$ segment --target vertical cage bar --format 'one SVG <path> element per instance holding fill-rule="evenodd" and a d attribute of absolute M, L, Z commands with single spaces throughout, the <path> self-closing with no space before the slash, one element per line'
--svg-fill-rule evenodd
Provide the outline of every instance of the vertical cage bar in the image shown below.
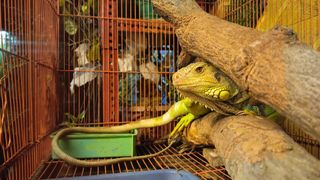
<path fill-rule="evenodd" d="M 103 45 L 102 62 L 103 70 L 108 71 L 108 73 L 104 73 L 103 76 L 103 122 L 119 122 L 119 115 L 118 111 L 119 107 L 118 86 L 118 74 L 116 71 L 118 65 L 116 60 L 117 56 L 117 33 L 118 35 L 117 26 L 117 22 L 113 18 L 108 20 L 103 20 L 101 25 L 102 31 L 102 39 Z M 102 11 L 101 17 L 117 17 L 117 0 L 108 0 L 102 2 L 102 8 L 101 13 Z"/>

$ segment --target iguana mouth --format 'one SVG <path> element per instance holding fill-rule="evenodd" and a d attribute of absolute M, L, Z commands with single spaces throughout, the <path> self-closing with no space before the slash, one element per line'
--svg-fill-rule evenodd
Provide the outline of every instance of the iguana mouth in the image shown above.
<path fill-rule="evenodd" d="M 230 115 L 237 114 L 242 111 L 231 105 L 227 102 L 225 102 L 214 100 L 210 100 L 208 99 L 197 95 L 183 90 L 178 90 L 181 96 L 190 98 L 190 99 L 196 103 L 199 103 L 207 108 L 211 109 L 211 110 L 219 113 L 225 115 Z"/>

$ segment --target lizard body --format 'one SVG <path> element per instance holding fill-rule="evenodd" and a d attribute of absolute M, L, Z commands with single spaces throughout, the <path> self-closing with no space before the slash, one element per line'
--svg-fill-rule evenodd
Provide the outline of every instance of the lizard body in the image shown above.
<path fill-rule="evenodd" d="M 192 63 L 176 72 L 173 77 L 173 83 L 176 88 L 185 98 L 173 104 L 166 113 L 159 117 L 133 122 L 124 125 L 108 127 L 73 127 L 60 130 L 54 137 L 52 141 L 52 149 L 57 156 L 68 163 L 73 165 L 84 166 L 97 166 L 108 165 L 122 161 L 148 158 L 160 154 L 170 147 L 175 140 L 171 139 L 168 147 L 158 153 L 147 155 L 134 157 L 130 157 L 93 161 L 79 160 L 70 156 L 62 151 L 58 143 L 59 139 L 70 133 L 102 133 L 125 132 L 135 129 L 160 126 L 170 122 L 178 117 L 183 116 L 168 138 L 173 137 L 176 133 L 180 131 L 195 119 L 210 112 L 210 110 L 226 115 L 244 114 L 257 114 L 250 104 L 250 98 L 245 92 L 241 92 L 233 81 L 216 68 L 205 62 L 198 62 L 196 63 Z"/>

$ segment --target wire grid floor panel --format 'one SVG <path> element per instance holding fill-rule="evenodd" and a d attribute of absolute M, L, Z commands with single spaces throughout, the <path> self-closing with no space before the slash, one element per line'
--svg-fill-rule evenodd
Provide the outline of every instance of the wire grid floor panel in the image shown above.
<path fill-rule="evenodd" d="M 188 152 L 180 154 L 176 148 L 172 147 L 161 155 L 151 158 L 144 159 L 131 161 L 127 161 L 106 166 L 94 167 L 80 167 L 68 165 L 64 161 L 60 160 L 50 160 L 44 163 L 42 171 L 39 175 L 38 179 L 50 179 L 68 177 L 91 176 L 105 174 L 109 174 L 131 172 L 136 172 L 156 170 L 163 169 L 174 169 L 187 171 L 192 173 L 196 175 L 202 179 L 231 179 L 224 167 L 214 167 L 210 166 L 200 151 Z M 137 146 L 137 154 L 140 155 L 153 153 L 157 152 L 166 147 L 166 144 L 150 144 L 152 145 Z"/>

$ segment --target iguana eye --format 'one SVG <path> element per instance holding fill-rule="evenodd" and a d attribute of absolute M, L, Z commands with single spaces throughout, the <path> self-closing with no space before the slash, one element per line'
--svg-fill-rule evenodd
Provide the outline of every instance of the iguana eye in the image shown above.
<path fill-rule="evenodd" d="M 201 67 L 198 67 L 194 70 L 198 73 L 202 73 L 204 68 L 200 66 Z"/>

